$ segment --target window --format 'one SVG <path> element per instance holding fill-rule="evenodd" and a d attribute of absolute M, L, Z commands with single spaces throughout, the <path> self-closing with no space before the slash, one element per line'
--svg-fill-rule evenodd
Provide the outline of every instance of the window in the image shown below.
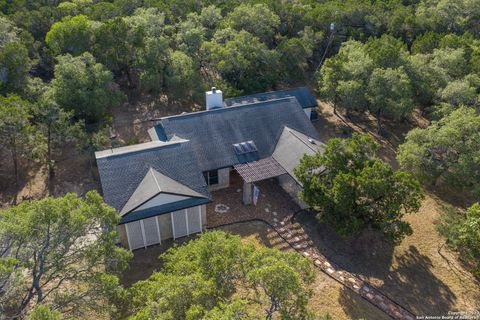
<path fill-rule="evenodd" d="M 205 180 L 209 186 L 213 185 L 217 185 L 219 183 L 218 170 L 213 170 L 202 173 L 204 174 L 204 176 Z"/>

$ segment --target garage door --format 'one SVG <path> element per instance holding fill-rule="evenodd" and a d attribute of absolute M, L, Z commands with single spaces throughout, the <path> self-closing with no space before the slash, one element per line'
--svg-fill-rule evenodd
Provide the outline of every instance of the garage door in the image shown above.
<path fill-rule="evenodd" d="M 172 221 L 172 227 L 174 239 L 189 235 L 188 234 L 187 225 L 187 221 L 186 217 L 185 210 L 180 210 L 171 213 Z"/>
<path fill-rule="evenodd" d="M 145 241 L 146 246 L 148 246 L 160 243 L 160 232 L 158 224 L 158 221 L 156 217 L 153 217 L 142 220 L 144 229 Z"/>
<path fill-rule="evenodd" d="M 132 222 L 125 225 L 127 234 L 128 243 L 131 250 L 134 250 L 140 248 L 145 247 L 156 244 L 161 243 L 160 231 L 157 218 L 155 217 L 145 219 L 141 220 Z"/>
<path fill-rule="evenodd" d="M 187 214 L 188 222 L 189 234 L 198 233 L 202 231 L 201 214 L 200 207 L 195 207 L 187 209 Z"/>
<path fill-rule="evenodd" d="M 143 235 L 142 234 L 142 229 L 140 221 L 133 221 L 135 222 L 128 223 L 125 225 L 127 234 L 128 242 L 130 249 L 132 250 L 144 247 Z"/>
<path fill-rule="evenodd" d="M 200 207 L 195 207 L 177 211 L 171 213 L 172 223 L 172 227 L 174 239 L 189 235 L 195 233 L 201 232 L 202 230 L 201 211 Z"/>

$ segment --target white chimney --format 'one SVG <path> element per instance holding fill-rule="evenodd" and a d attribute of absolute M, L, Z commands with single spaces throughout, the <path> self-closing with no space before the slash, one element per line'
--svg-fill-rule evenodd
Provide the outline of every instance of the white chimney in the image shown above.
<path fill-rule="evenodd" d="M 207 91 L 205 95 L 206 97 L 206 110 L 209 110 L 217 108 L 221 108 L 224 106 L 223 101 L 223 94 L 221 90 L 218 90 L 214 87 L 212 87 L 211 91 Z"/>

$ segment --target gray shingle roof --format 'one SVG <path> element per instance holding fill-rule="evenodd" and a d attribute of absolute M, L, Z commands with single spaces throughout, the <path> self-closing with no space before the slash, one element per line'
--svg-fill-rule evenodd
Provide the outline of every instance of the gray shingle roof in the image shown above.
<path fill-rule="evenodd" d="M 206 198 L 207 197 L 174 180 L 160 173 L 154 169 L 150 168 L 143 179 L 122 209 L 120 215 L 122 216 L 146 202 L 161 193 L 167 193 L 192 197 Z"/>
<path fill-rule="evenodd" d="M 302 108 L 310 108 L 318 106 L 317 102 L 314 96 L 312 95 L 307 87 L 299 87 L 297 88 L 287 89 L 283 90 L 261 93 L 254 94 L 250 95 L 230 98 L 224 100 L 224 104 L 227 106 L 236 106 L 245 104 L 249 104 L 257 102 L 265 101 L 293 96 L 297 99 L 299 103 Z"/>
<path fill-rule="evenodd" d="M 152 168 L 161 174 L 168 177 L 210 199 L 210 196 L 202 172 L 198 166 L 196 157 L 193 151 L 187 142 L 181 140 L 174 143 L 159 143 L 157 147 L 152 147 L 152 143 L 146 143 L 146 148 L 142 150 L 141 145 L 138 145 L 130 151 L 107 154 L 101 152 L 96 154 L 98 167 L 105 201 L 120 212 L 145 177 L 148 171 Z"/>
<path fill-rule="evenodd" d="M 288 127 L 285 127 L 277 143 L 272 156 L 287 172 L 291 176 L 300 184 L 294 173 L 294 169 L 300 164 L 300 161 L 304 154 L 313 155 L 318 151 L 324 151 L 324 144 L 312 136 L 307 136 L 304 134 Z"/>
<path fill-rule="evenodd" d="M 235 165 L 240 163 L 234 151 L 233 144 L 245 141 L 253 140 L 258 149 L 259 159 L 270 156 L 273 152 L 277 141 L 285 125 L 318 140 L 318 133 L 311 123 L 294 97 L 288 97 L 280 99 L 234 107 L 211 110 L 179 115 L 163 118 L 159 122 L 168 138 L 175 136 L 189 140 L 188 144 L 196 155 L 201 172 Z"/>

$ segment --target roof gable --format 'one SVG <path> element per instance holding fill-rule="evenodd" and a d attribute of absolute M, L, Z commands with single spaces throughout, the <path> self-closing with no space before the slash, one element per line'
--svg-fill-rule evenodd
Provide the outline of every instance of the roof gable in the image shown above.
<path fill-rule="evenodd" d="M 291 176 L 300 184 L 294 173 L 294 169 L 300 164 L 300 161 L 305 154 L 314 155 L 316 152 L 324 150 L 324 144 L 313 137 L 304 134 L 288 127 L 285 127 L 276 145 L 272 156 L 287 172 Z"/>
<path fill-rule="evenodd" d="M 122 209 L 120 215 L 122 216 L 142 205 L 161 193 L 168 193 L 182 196 L 193 197 L 208 198 L 203 195 L 157 171 L 150 167 L 145 176 Z"/>

